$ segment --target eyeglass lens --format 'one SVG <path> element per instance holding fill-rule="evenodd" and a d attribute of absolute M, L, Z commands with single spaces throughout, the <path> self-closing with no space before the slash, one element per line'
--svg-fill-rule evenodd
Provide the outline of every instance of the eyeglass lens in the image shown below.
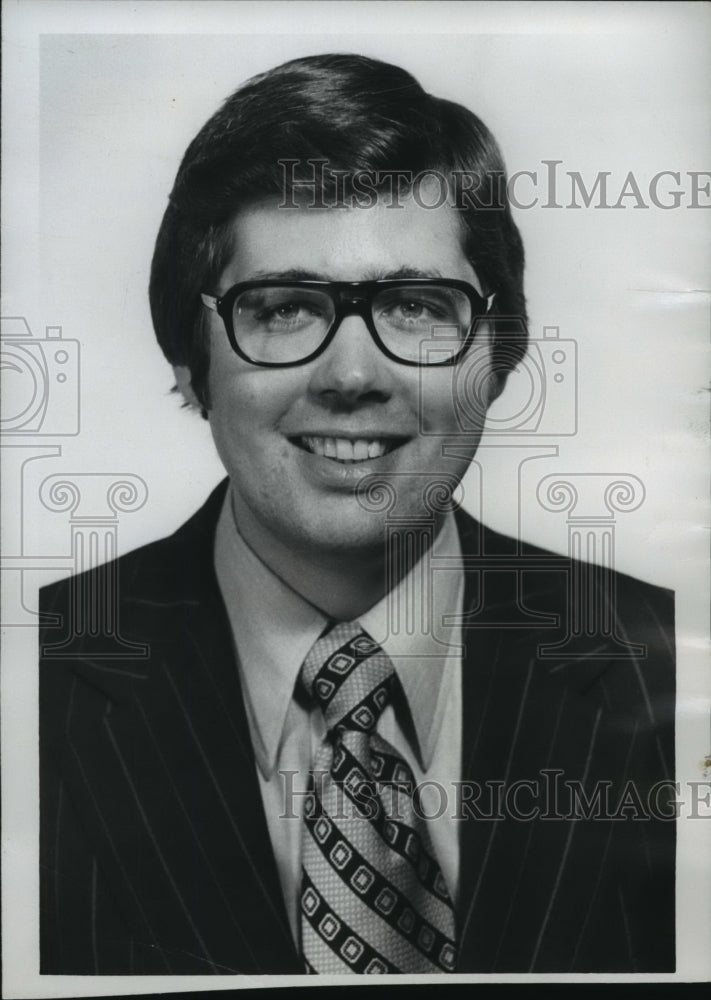
<path fill-rule="evenodd" d="M 323 290 L 282 286 L 270 286 L 245 290 L 234 301 L 232 315 L 234 334 L 239 347 L 256 362 L 289 363 L 305 358 L 317 350 L 329 332 L 335 319 L 336 309 L 332 296 Z M 372 299 L 371 310 L 373 324 L 385 347 L 394 355 L 404 360 L 419 361 L 422 354 L 421 344 L 433 337 L 433 328 L 446 327 L 447 338 L 440 342 L 446 353 L 445 344 L 449 344 L 452 357 L 457 353 L 468 334 L 472 321 L 472 308 L 468 297 L 462 290 L 436 285 L 428 285 L 423 288 L 390 286 L 377 292 Z M 443 360 L 442 349 L 438 348 L 437 361 Z"/>

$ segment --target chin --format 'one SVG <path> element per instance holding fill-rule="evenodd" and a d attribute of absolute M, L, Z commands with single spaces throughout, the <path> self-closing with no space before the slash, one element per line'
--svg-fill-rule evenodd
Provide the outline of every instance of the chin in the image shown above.
<path fill-rule="evenodd" d="M 384 517 L 360 510 L 356 512 L 351 511 L 332 516 L 322 516 L 307 529 L 299 533 L 298 546 L 308 556 L 329 555 L 348 556 L 352 558 L 365 557 L 384 557 L 387 534 L 387 524 Z M 287 544 L 294 544 L 293 533 Z"/>

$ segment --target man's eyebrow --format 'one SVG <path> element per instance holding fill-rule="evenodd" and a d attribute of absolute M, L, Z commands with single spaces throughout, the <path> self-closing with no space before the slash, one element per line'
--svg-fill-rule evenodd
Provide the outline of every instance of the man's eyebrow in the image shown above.
<path fill-rule="evenodd" d="M 328 280 L 318 273 L 304 269 L 294 268 L 283 270 L 257 270 L 241 280 L 246 281 L 279 280 L 290 281 L 313 280 Z"/>
<path fill-rule="evenodd" d="M 438 268 L 433 268 L 426 270 L 420 268 L 408 266 L 404 266 L 394 270 L 389 270 L 386 272 L 381 272 L 373 277 L 377 280 L 382 280 L 386 279 L 393 280 L 412 278 L 443 278 L 444 276 Z"/>
<path fill-rule="evenodd" d="M 259 281 L 263 280 L 284 281 L 332 281 L 336 280 L 326 272 L 317 271 L 299 268 L 292 268 L 284 270 L 258 270 L 241 280 L 248 281 Z M 380 269 L 368 271 L 364 280 L 397 280 L 411 278 L 443 278 L 442 272 L 437 268 L 425 269 L 409 266 L 402 266 L 395 269 Z"/>

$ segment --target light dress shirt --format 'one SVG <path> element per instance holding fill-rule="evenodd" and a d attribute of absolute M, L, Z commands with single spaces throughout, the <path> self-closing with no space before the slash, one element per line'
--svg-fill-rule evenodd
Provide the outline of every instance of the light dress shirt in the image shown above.
<path fill-rule="evenodd" d="M 300 947 L 301 815 L 312 761 L 326 734 L 322 710 L 310 704 L 295 687 L 303 661 L 330 619 L 272 572 L 247 545 L 237 530 L 229 490 L 217 526 L 215 541 L 215 569 L 230 621 L 266 819 L 294 941 Z M 452 898 L 456 900 L 459 869 L 458 823 L 453 783 L 461 778 L 461 625 L 444 625 L 443 616 L 460 615 L 463 603 L 463 575 L 460 544 L 455 519 L 449 513 L 427 557 L 420 560 L 390 593 L 357 619 L 364 629 L 379 643 L 391 659 L 402 686 L 409 711 L 386 706 L 376 729 L 412 767 L 433 847 Z M 447 568 L 436 569 L 438 557 L 446 558 Z"/>

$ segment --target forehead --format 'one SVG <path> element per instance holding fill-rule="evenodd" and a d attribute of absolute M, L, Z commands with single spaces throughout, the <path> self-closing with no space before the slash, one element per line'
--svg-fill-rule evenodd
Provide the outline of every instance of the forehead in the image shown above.
<path fill-rule="evenodd" d="M 472 280 L 475 276 L 464 250 L 464 228 L 459 213 L 448 204 L 429 209 L 408 197 L 400 199 L 399 208 L 383 200 L 368 208 L 360 206 L 319 208 L 304 205 L 294 208 L 280 207 L 276 199 L 257 202 L 240 209 L 232 222 L 232 255 L 222 277 L 222 285 L 296 271 L 329 280 L 366 280 L 410 272 L 414 275 L 453 277 Z"/>

